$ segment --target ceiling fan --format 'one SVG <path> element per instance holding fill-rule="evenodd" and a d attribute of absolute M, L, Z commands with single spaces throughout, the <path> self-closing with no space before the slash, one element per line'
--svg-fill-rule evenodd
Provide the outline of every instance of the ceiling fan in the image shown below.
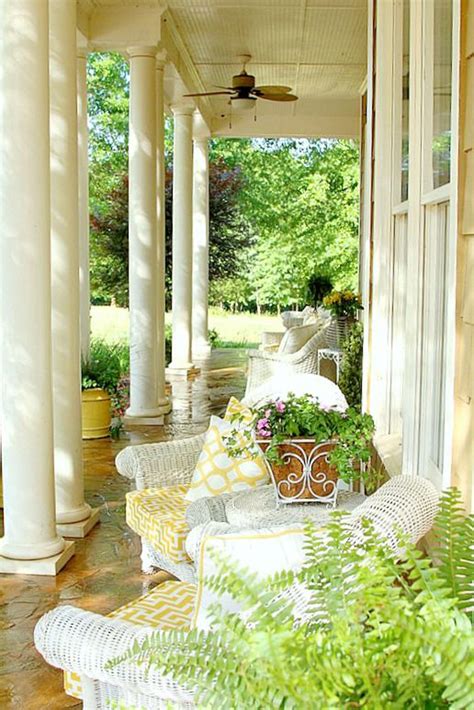
<path fill-rule="evenodd" d="M 256 99 L 263 99 L 272 101 L 287 102 L 297 101 L 298 97 L 290 93 L 292 88 L 284 86 L 273 86 L 269 85 L 259 86 L 255 86 L 255 77 L 246 72 L 246 66 L 251 59 L 251 55 L 246 54 L 237 56 L 242 65 L 242 69 L 240 73 L 232 77 L 232 86 L 228 87 L 223 87 L 219 86 L 220 91 L 216 91 L 188 94 L 184 95 L 188 97 L 209 96 L 226 95 L 230 97 L 231 104 L 234 108 L 242 110 L 252 109 L 255 105 Z"/>

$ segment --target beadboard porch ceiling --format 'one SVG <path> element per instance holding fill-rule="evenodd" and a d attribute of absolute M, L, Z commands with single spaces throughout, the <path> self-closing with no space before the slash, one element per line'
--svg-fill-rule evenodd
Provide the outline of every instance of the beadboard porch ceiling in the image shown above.
<path fill-rule="evenodd" d="M 214 135 L 358 135 L 359 91 L 366 74 L 367 20 L 367 0 L 218 0 L 170 0 L 166 5 L 154 0 L 78 0 L 80 16 L 93 45 L 100 44 L 99 29 L 108 21 L 116 27 L 123 21 L 125 32 L 136 26 L 126 19 L 133 15 L 142 17 L 150 26 L 150 18 L 156 17 L 159 23 L 162 43 L 174 65 L 174 72 L 168 73 L 167 89 L 170 101 L 176 101 L 187 91 L 214 90 L 215 86 L 228 86 L 232 76 L 241 70 L 236 55 L 249 54 L 253 57 L 246 71 L 255 75 L 257 84 L 282 84 L 290 86 L 299 97 L 297 102 L 287 104 L 258 100 L 256 116 L 235 113 L 231 118 L 227 97 L 218 96 L 199 100 L 197 104 Z"/>

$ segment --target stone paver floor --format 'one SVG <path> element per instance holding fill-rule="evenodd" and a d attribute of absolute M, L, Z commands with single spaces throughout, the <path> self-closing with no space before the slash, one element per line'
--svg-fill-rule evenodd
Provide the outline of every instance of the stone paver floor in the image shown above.
<path fill-rule="evenodd" d="M 61 710 L 65 708 L 80 708 L 82 704 L 64 694 L 62 686 L 62 673 L 46 664 L 35 650 L 32 639 L 33 629 L 39 617 L 59 604 L 70 604 L 104 614 L 142 594 L 166 578 L 165 572 L 149 577 L 140 572 L 140 540 L 125 524 L 125 493 L 133 487 L 133 483 L 117 475 L 114 465 L 114 459 L 119 450 L 127 445 L 185 437 L 206 430 L 210 414 L 222 414 L 231 395 L 241 396 L 245 388 L 245 351 L 220 350 L 213 353 L 212 357 L 193 381 L 173 382 L 171 392 L 173 411 L 164 427 L 136 427 L 117 442 L 106 439 L 84 442 L 85 483 L 86 501 L 94 507 L 101 506 L 101 521 L 85 539 L 76 541 L 76 554 L 56 578 L 30 576 L 0 575 L 0 709 L 19 708 L 23 710 Z"/>

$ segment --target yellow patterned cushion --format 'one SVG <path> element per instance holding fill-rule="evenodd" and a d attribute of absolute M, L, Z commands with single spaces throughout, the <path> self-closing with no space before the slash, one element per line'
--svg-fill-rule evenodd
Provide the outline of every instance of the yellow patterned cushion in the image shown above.
<path fill-rule="evenodd" d="M 185 511 L 188 503 L 185 497 L 187 486 L 182 485 L 157 489 L 147 489 L 126 493 L 126 520 L 131 529 L 148 541 L 156 551 L 176 563 L 190 562 L 185 550 L 185 540 L 189 530 L 185 517 Z"/>
<path fill-rule="evenodd" d="M 243 404 L 238 400 L 234 397 L 231 397 L 228 404 L 224 417 L 224 421 L 228 421 L 231 422 L 233 417 L 237 415 L 241 418 L 241 420 L 244 424 L 248 424 L 252 423 L 253 417 L 251 409 L 246 405 Z"/>
<path fill-rule="evenodd" d="M 190 628 L 191 619 L 193 614 L 196 589 L 195 584 L 173 581 L 168 581 L 159 585 L 147 594 L 112 612 L 109 616 L 125 620 L 139 626 L 158 627 L 162 629 L 177 629 L 186 630 Z M 64 686 L 66 694 L 77 698 L 82 699 L 81 677 L 77 674 L 70 672 L 64 672 Z"/>
<path fill-rule="evenodd" d="M 203 497 L 214 496 L 255 487 L 269 482 L 269 476 L 264 457 L 259 453 L 253 458 L 249 455 L 244 455 L 236 459 L 229 455 L 224 436 L 231 433 L 235 436 L 239 436 L 231 424 L 213 415 L 206 435 L 204 445 L 197 463 L 189 489 L 186 495 L 187 501 L 193 501 Z"/>

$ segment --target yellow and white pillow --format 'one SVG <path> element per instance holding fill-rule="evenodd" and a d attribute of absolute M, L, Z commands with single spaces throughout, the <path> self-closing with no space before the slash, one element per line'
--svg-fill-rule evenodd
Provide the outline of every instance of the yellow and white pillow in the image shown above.
<path fill-rule="evenodd" d="M 228 594 L 218 594 L 208 588 L 208 579 L 218 571 L 217 556 L 231 562 L 238 568 L 243 568 L 256 574 L 258 580 L 262 580 L 278 572 L 285 570 L 298 571 L 304 565 L 306 554 L 304 524 L 298 524 L 291 528 L 279 527 L 261 528 L 257 530 L 244 530 L 237 533 L 218 534 L 205 537 L 201 544 L 198 568 L 198 586 L 192 627 L 208 631 L 212 625 L 212 619 L 209 610 L 210 606 L 219 603 L 225 612 L 238 613 L 241 609 L 241 604 Z"/>
<path fill-rule="evenodd" d="M 224 417 L 224 421 L 231 422 L 233 417 L 237 415 L 240 417 L 242 424 L 251 424 L 253 419 L 253 415 L 251 409 L 246 405 L 242 403 L 234 397 L 232 396 L 229 401 Z"/>
<path fill-rule="evenodd" d="M 243 454 L 238 458 L 233 458 L 229 453 L 225 439 L 225 435 L 231 435 L 235 438 L 242 437 L 242 443 L 245 443 L 245 436 L 237 431 L 229 422 L 212 415 L 201 453 L 198 460 L 189 489 L 186 495 L 187 501 L 194 501 L 204 497 L 213 496 L 236 492 L 267 484 L 269 480 L 269 474 L 263 455 L 258 451 L 253 459 L 249 454 Z"/>

